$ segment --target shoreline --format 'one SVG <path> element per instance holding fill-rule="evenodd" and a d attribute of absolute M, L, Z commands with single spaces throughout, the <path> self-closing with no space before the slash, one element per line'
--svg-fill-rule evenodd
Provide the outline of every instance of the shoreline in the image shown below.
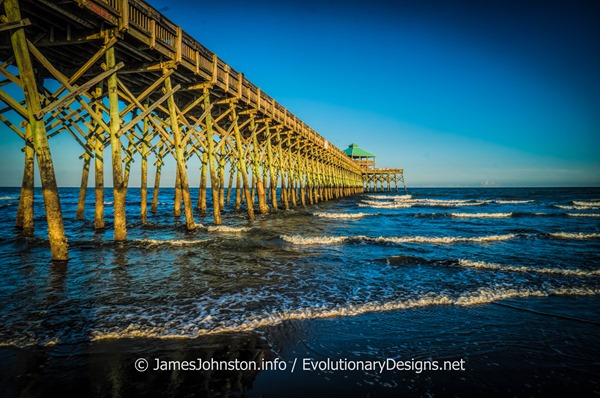
<path fill-rule="evenodd" d="M 484 393 L 488 395 L 542 395 L 579 392 L 589 394 L 600 394 L 600 384 L 596 375 L 600 373 L 600 326 L 584 320 L 597 321 L 600 301 L 599 297 L 553 297 L 513 299 L 500 302 L 534 311 L 554 313 L 557 317 L 517 310 L 504 305 L 487 304 L 468 307 L 446 306 L 424 307 L 343 317 L 290 321 L 253 332 L 209 335 L 191 339 L 140 339 L 134 338 L 96 341 L 79 344 L 21 348 L 0 346 L 0 385 L 8 396 L 28 395 L 37 396 L 85 394 L 89 396 L 123 395 L 170 396 L 194 395 L 203 396 L 280 396 L 284 391 L 287 397 L 341 393 L 348 396 L 418 396 L 423 394 L 472 396 Z M 322 369 L 303 370 L 300 365 L 292 374 L 290 367 L 294 360 L 316 362 L 385 360 L 389 358 L 415 362 L 456 360 L 465 359 L 465 371 L 412 370 L 358 371 Z M 192 361 L 198 359 L 228 361 L 273 361 L 278 357 L 288 368 L 262 371 L 220 370 L 149 370 L 142 372 L 135 370 L 135 360 L 146 357 L 152 365 L 157 361 Z M 573 308 L 583 315 L 584 322 L 561 318 Z"/>

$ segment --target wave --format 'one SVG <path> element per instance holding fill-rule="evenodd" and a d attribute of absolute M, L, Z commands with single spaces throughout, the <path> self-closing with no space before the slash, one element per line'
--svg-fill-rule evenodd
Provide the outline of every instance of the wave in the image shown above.
<path fill-rule="evenodd" d="M 569 239 L 593 239 L 600 238 L 600 233 L 574 233 L 563 232 L 560 232 L 556 233 L 551 233 L 550 235 L 556 238 Z"/>
<path fill-rule="evenodd" d="M 503 241 L 515 238 L 517 234 L 505 234 L 503 235 L 496 235 L 473 237 L 428 237 L 424 236 L 402 237 L 389 237 L 367 238 L 365 239 L 369 241 L 391 243 L 423 243 L 446 244 L 465 242 L 475 242 L 482 243 L 486 242 Z"/>
<path fill-rule="evenodd" d="M 184 246 L 201 244 L 209 241 L 205 239 L 203 240 L 177 240 L 173 239 L 169 240 L 144 239 L 134 239 L 133 242 L 140 243 L 149 246 L 160 246 L 164 245 L 169 246 Z"/>
<path fill-rule="evenodd" d="M 494 202 L 497 204 L 524 204 L 531 203 L 535 202 L 535 200 L 495 200 Z"/>
<path fill-rule="evenodd" d="M 544 297 L 552 295 L 596 295 L 600 294 L 600 289 L 584 288 L 561 288 L 542 290 L 537 290 L 533 288 L 527 289 L 518 289 L 504 288 L 498 289 L 482 288 L 475 292 L 463 295 L 453 303 L 460 306 L 469 306 L 473 305 L 486 304 L 506 299 L 516 298 L 537 297 Z"/>
<path fill-rule="evenodd" d="M 514 214 L 512 213 L 451 213 L 452 217 L 465 218 L 505 218 L 510 217 Z"/>
<path fill-rule="evenodd" d="M 413 195 L 365 195 L 369 198 L 373 199 L 392 200 L 404 200 L 411 199 Z"/>
<path fill-rule="evenodd" d="M 475 201 L 469 200 L 453 200 L 431 199 L 418 199 L 415 201 L 415 205 L 420 206 L 427 206 L 450 207 L 477 206 L 481 206 L 489 203 L 492 201 L 486 200 Z"/>
<path fill-rule="evenodd" d="M 586 207 L 593 207 L 597 208 L 600 207 L 600 201 L 594 200 L 592 201 L 572 201 L 572 204 L 577 206 Z"/>
<path fill-rule="evenodd" d="M 600 209 L 600 206 L 591 206 L 571 205 L 553 205 L 553 207 L 566 210 L 595 210 Z"/>
<path fill-rule="evenodd" d="M 0 200 L 18 200 L 19 198 L 19 196 L 13 196 L 7 195 L 9 196 L 0 196 Z"/>
<path fill-rule="evenodd" d="M 600 213 L 567 213 L 567 216 L 576 217 L 600 217 Z"/>
<path fill-rule="evenodd" d="M 432 199 L 413 199 L 411 195 L 404 195 L 395 197 L 391 200 L 362 200 L 359 206 L 362 207 L 385 208 L 408 208 L 416 206 L 419 207 L 455 207 L 476 206 L 480 206 L 493 202 L 490 200 L 460 200 L 456 199 L 454 200 Z"/>
<path fill-rule="evenodd" d="M 525 266 L 521 267 L 476 261 L 461 259 L 457 263 L 463 267 L 468 267 L 504 271 L 535 273 L 556 274 L 571 276 L 589 276 L 600 275 L 600 270 L 592 271 L 587 271 L 579 269 L 549 268 L 543 268 L 529 267 Z"/>
<path fill-rule="evenodd" d="M 282 235 L 281 239 L 287 242 L 298 245 L 318 245 L 337 244 L 352 241 L 361 241 L 379 243 L 423 243 L 446 244 L 465 242 L 476 242 L 481 243 L 507 240 L 515 238 L 517 234 L 507 234 L 503 235 L 497 235 L 473 237 L 430 237 L 422 236 L 390 237 L 344 236 L 307 237 L 296 235 Z"/>
<path fill-rule="evenodd" d="M 369 213 L 335 213 L 321 212 L 317 212 L 312 214 L 314 215 L 314 216 L 323 218 L 340 219 L 351 219 L 362 218 L 368 216 L 373 216 L 378 214 L 376 212 L 375 214 Z"/>
<path fill-rule="evenodd" d="M 275 326 L 287 321 L 293 321 L 340 317 L 352 317 L 370 313 L 394 311 L 434 306 L 470 306 L 487 304 L 502 300 L 514 298 L 539 297 L 554 295 L 600 295 L 600 290 L 596 289 L 570 288 L 564 288 L 537 290 L 533 288 L 527 289 L 493 288 L 482 288 L 453 298 L 449 296 L 432 294 L 415 299 L 380 302 L 374 301 L 350 305 L 335 305 L 331 307 L 316 307 L 300 308 L 291 310 L 275 311 L 262 315 L 252 316 L 226 324 L 222 323 L 209 328 L 202 328 L 203 319 L 196 325 L 187 322 L 184 328 L 176 329 L 159 326 L 151 327 L 131 324 L 121 330 L 103 331 L 93 331 L 90 336 L 92 341 L 109 339 L 132 338 L 188 339 L 204 335 L 237 332 L 246 332 L 265 327 Z"/>
<path fill-rule="evenodd" d="M 410 204 L 401 203 L 389 202 L 377 202 L 367 201 L 363 201 L 357 205 L 360 207 L 365 207 L 382 209 L 397 208 L 410 208 L 414 206 Z"/>
<path fill-rule="evenodd" d="M 251 227 L 235 227 L 220 225 L 216 225 L 218 226 L 210 226 L 206 229 L 210 232 L 233 233 L 240 233 L 250 231 Z"/>
<path fill-rule="evenodd" d="M 336 237 L 332 236 L 326 237 L 305 237 L 298 235 L 281 235 L 280 238 L 285 241 L 297 245 L 320 245 L 335 244 L 342 243 L 350 239 L 349 237 L 345 236 L 340 236 Z"/>

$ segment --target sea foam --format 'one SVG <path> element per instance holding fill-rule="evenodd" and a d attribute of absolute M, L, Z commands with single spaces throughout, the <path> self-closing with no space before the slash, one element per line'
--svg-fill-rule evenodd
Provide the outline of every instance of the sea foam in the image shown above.
<path fill-rule="evenodd" d="M 560 232 L 556 233 L 551 233 L 550 235 L 556 238 L 567 239 L 593 239 L 600 238 L 600 233 L 581 233 L 583 232 L 575 233 L 563 232 Z"/>
<path fill-rule="evenodd" d="M 521 266 L 502 265 L 500 264 L 462 259 L 459 261 L 459 265 L 463 267 L 467 267 L 503 271 L 531 273 L 558 274 L 569 276 L 591 276 L 600 275 L 600 270 L 589 271 L 578 269 L 569 269 L 552 267 L 548 268 L 544 267 L 544 268 Z"/>
<path fill-rule="evenodd" d="M 298 245 L 317 245 L 338 244 L 350 241 L 361 241 L 379 243 L 420 243 L 449 244 L 463 242 L 475 242 L 482 243 L 486 242 L 503 241 L 515 238 L 517 234 L 505 234 L 501 235 L 496 235 L 469 237 L 438 237 L 416 236 L 384 237 L 350 236 L 322 236 L 308 237 L 297 235 L 281 235 L 281 239 L 287 242 Z"/>
<path fill-rule="evenodd" d="M 510 213 L 451 213 L 452 217 L 463 218 L 505 218 L 512 217 L 513 213 L 508 212 Z"/>
<path fill-rule="evenodd" d="M 362 218 L 368 216 L 373 216 L 378 214 L 360 213 L 362 212 L 356 213 L 335 213 L 321 212 L 317 212 L 312 214 L 314 215 L 314 216 L 323 218 L 340 219 L 355 219 Z"/>

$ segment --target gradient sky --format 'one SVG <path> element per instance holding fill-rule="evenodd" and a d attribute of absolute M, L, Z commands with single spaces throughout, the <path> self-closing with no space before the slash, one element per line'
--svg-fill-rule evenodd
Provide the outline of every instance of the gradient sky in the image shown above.
<path fill-rule="evenodd" d="M 438 0 L 382 2 L 377 0 L 365 1 L 316 0 L 288 2 L 258 1 L 183 1 L 154 0 L 148 1 L 182 28 L 342 150 L 354 142 L 376 155 L 379 167 L 403 167 L 408 186 L 600 186 L 600 7 L 591 2 Z M 57 164 L 60 185 L 75 186 L 79 183 L 80 166 Z M 0 185 L 20 185 L 21 159 L 8 169 L 0 173 Z M 0 145 L 0 157 L 13 156 L 16 146 Z M 69 137 L 55 139 L 69 147 Z M 55 153 L 67 150 L 53 145 Z M 2 135 L 11 133 L 2 125 Z"/>

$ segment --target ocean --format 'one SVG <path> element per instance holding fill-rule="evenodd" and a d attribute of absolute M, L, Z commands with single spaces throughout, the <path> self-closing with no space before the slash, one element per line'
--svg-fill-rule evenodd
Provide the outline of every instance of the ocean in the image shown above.
<path fill-rule="evenodd" d="M 85 220 L 75 220 L 78 189 L 61 188 L 61 201 L 70 250 L 69 263 L 51 263 L 40 190 L 35 195 L 35 237 L 22 237 L 14 226 L 19 188 L 0 188 L 0 390 L 7 396 L 29 395 L 149 396 L 399 396 L 468 396 L 487 395 L 542 396 L 578 392 L 591 396 L 600 394 L 600 188 L 414 188 L 404 192 L 377 192 L 259 215 L 250 223 L 244 211 L 225 210 L 221 227 L 196 214 L 197 230 L 186 232 L 184 217 L 173 217 L 174 189 L 160 189 L 158 212 L 141 225 L 139 189 L 129 188 L 127 198 L 128 242 L 112 242 L 112 192 L 106 189 L 106 230 L 93 230 L 93 188 L 88 191 Z M 137 368 L 139 358 L 149 361 L 147 371 Z M 163 361 L 171 361 L 168 368 L 152 369 Z M 248 368 L 250 362 L 263 364 L 261 369 Z"/>

